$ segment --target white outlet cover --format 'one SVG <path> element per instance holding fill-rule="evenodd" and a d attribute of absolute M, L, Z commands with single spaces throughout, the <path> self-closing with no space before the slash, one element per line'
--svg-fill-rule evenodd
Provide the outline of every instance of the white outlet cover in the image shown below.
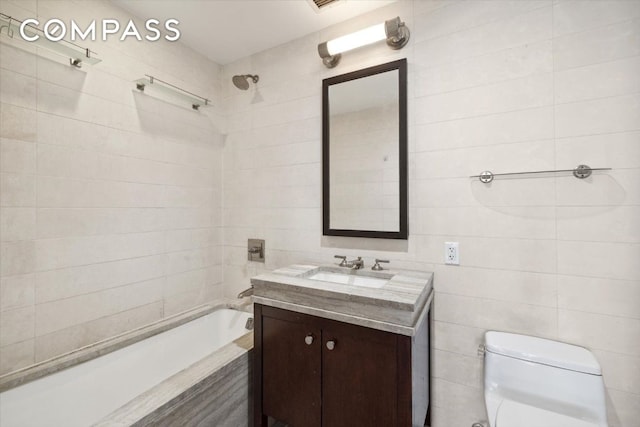
<path fill-rule="evenodd" d="M 459 242 L 445 242 L 445 264 L 454 265 L 460 265 L 459 258 Z"/>

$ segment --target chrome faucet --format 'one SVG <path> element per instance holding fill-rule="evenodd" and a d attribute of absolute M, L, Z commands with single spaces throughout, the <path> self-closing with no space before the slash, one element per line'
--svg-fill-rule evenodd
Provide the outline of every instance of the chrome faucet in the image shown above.
<path fill-rule="evenodd" d="M 347 262 L 346 266 L 354 270 L 356 270 L 364 268 L 364 262 L 361 257 L 357 257 L 357 258 L 358 259 Z"/>
<path fill-rule="evenodd" d="M 241 299 L 246 297 L 249 296 L 253 295 L 254 289 L 252 285 L 251 287 L 242 291 L 238 294 L 237 298 Z"/>
<path fill-rule="evenodd" d="M 334 255 L 334 259 L 335 258 L 341 259 L 341 262 L 337 266 L 350 268 L 355 270 L 364 268 L 364 262 L 361 257 L 357 257 L 357 260 L 347 261 L 346 256 L 338 255 Z"/>
<path fill-rule="evenodd" d="M 334 258 L 341 259 L 341 262 L 337 265 L 341 267 L 346 267 L 347 265 L 346 256 L 338 255 L 334 255 Z"/>

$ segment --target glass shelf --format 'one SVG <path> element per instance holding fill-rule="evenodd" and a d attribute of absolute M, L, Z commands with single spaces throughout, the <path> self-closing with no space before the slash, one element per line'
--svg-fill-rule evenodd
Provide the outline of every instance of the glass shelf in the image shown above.
<path fill-rule="evenodd" d="M 46 38 L 43 30 L 31 25 L 26 25 L 23 32 L 30 37 L 37 35 L 40 37 L 37 40 L 29 42 L 21 38 L 19 28 L 22 23 L 22 21 L 0 12 L 0 33 L 2 36 L 21 41 L 28 44 L 43 48 L 54 53 L 65 56 L 69 59 L 70 65 L 80 68 L 84 64 L 94 65 L 102 61 L 96 57 L 96 53 L 87 48 L 75 44 L 66 40 L 62 40 L 55 42 Z"/>
<path fill-rule="evenodd" d="M 173 97 L 190 103 L 194 110 L 198 110 L 203 105 L 209 105 L 210 100 L 182 89 L 176 86 L 158 79 L 149 75 L 144 75 L 146 77 L 135 80 L 136 88 L 141 91 L 145 91 L 146 87 L 152 87 L 160 93 L 168 94 Z"/>

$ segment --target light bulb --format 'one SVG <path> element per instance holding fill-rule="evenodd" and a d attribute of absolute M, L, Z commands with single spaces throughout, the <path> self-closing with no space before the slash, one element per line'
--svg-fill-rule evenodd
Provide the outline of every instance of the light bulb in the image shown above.
<path fill-rule="evenodd" d="M 327 50 L 330 55 L 335 55 L 341 53 L 382 40 L 386 39 L 385 24 L 384 22 L 350 34 L 336 38 L 327 42 Z"/>

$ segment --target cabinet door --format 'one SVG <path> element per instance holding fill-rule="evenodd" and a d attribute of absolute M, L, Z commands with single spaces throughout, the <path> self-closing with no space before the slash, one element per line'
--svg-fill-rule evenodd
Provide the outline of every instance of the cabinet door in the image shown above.
<path fill-rule="evenodd" d="M 347 324 L 332 323 L 323 329 L 323 371 L 322 375 L 323 387 L 322 397 L 323 401 L 322 413 L 323 419 L 323 427 L 399 426 L 398 409 L 398 369 L 396 337 L 392 334 Z"/>
<path fill-rule="evenodd" d="M 319 327 L 297 321 L 293 315 L 288 319 L 262 316 L 262 372 L 263 396 L 262 413 L 287 423 L 291 427 L 321 427 L 321 333 Z"/>

